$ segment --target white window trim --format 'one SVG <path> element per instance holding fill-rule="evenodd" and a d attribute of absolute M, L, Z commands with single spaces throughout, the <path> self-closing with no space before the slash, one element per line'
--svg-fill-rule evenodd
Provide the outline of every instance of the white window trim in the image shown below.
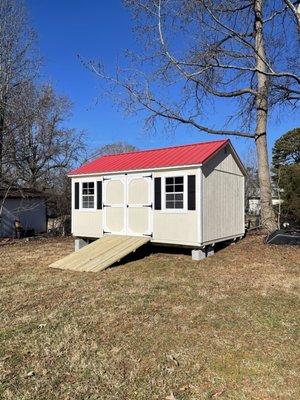
<path fill-rule="evenodd" d="M 171 214 L 178 214 L 176 213 L 184 214 L 188 212 L 187 207 L 187 193 L 188 195 L 187 186 L 187 174 L 182 172 L 183 171 L 179 171 L 175 172 L 171 172 L 165 175 L 161 176 L 162 182 L 162 188 L 161 192 L 162 198 L 162 208 L 160 212 Z M 174 177 L 178 177 L 181 176 L 183 177 L 184 192 L 183 190 L 183 208 L 181 209 L 172 209 L 166 208 L 166 178 Z"/>
<path fill-rule="evenodd" d="M 96 183 L 97 181 L 89 179 L 85 179 L 79 182 L 79 197 L 80 195 L 79 202 L 79 211 L 84 212 L 93 212 L 97 211 L 97 186 L 96 188 L 97 183 Z M 92 208 L 83 208 L 82 205 L 82 198 L 83 196 L 82 191 L 83 187 L 83 183 L 94 183 L 94 207 Z"/>

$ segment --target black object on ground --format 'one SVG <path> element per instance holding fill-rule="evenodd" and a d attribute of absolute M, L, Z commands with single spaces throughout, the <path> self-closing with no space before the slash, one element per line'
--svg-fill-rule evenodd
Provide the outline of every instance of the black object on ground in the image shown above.
<path fill-rule="evenodd" d="M 291 229 L 289 230 L 279 229 L 281 230 L 276 230 L 270 234 L 268 236 L 266 240 L 267 244 L 286 245 L 300 245 L 300 231 Z"/>

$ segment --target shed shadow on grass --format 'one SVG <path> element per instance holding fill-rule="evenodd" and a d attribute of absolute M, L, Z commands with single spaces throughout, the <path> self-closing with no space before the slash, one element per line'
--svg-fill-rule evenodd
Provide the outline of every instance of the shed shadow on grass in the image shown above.
<path fill-rule="evenodd" d="M 169 255 L 173 257 L 176 256 L 191 256 L 191 251 L 196 247 L 187 247 L 172 245 L 159 245 L 150 243 L 146 243 L 146 244 L 142 246 L 133 252 L 124 257 L 119 261 L 110 266 L 108 269 L 119 267 L 127 264 L 133 262 L 139 261 L 150 256 L 150 255 L 161 254 L 167 256 Z M 215 253 L 219 252 L 219 251 L 224 249 L 233 243 L 231 239 L 231 241 L 226 241 L 220 242 L 215 244 L 214 249 Z"/>

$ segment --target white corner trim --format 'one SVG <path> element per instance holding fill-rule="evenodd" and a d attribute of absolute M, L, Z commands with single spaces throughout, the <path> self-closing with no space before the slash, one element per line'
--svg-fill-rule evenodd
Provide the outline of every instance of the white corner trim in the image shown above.
<path fill-rule="evenodd" d="M 198 210 L 197 215 L 197 224 L 198 242 L 201 244 L 203 240 L 203 175 L 202 168 L 200 167 L 197 175 L 196 188 L 196 209 Z"/>

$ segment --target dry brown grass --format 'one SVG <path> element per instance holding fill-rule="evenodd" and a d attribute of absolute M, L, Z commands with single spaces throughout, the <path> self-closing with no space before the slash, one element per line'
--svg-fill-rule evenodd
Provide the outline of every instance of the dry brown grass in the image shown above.
<path fill-rule="evenodd" d="M 193 399 L 300 399 L 298 382 L 299 370 L 297 350 L 297 317 L 299 310 L 299 248 L 270 246 L 263 245 L 261 237 L 249 237 L 235 246 L 230 246 L 210 258 L 198 263 L 183 255 L 156 253 L 97 274 L 73 272 L 49 269 L 48 264 L 70 252 L 73 246 L 71 239 L 52 239 L 2 246 L 0 250 L 1 293 L 0 304 L 1 341 L 0 346 L 0 398 L 17 400 L 50 399 L 68 400 L 143 399 L 172 399 L 171 392 L 176 400 Z"/>

